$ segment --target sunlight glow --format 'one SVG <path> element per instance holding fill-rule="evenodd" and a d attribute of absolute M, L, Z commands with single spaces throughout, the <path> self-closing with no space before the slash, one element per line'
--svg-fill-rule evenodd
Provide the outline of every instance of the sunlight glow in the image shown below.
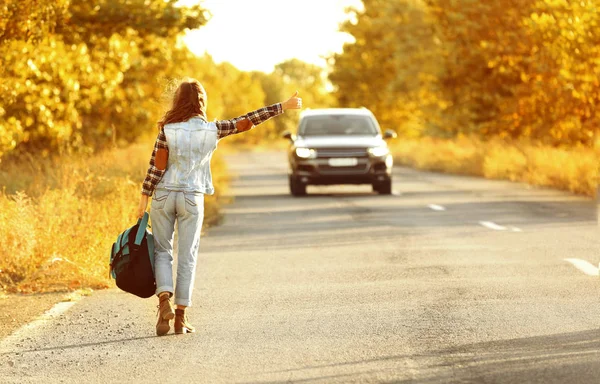
<path fill-rule="evenodd" d="M 183 40 L 192 52 L 198 55 L 209 53 L 216 62 L 228 61 L 241 70 L 257 70 L 270 73 L 276 64 L 291 58 L 295 58 L 324 67 L 326 66 L 325 58 L 335 52 L 340 52 L 344 43 L 352 41 L 352 37 L 338 31 L 339 24 L 349 18 L 344 9 L 351 6 L 362 10 L 362 2 L 358 0 L 305 0 L 301 2 L 276 0 L 206 0 L 199 3 L 211 12 L 212 16 L 207 25 L 187 33 Z M 187 6 L 198 1 L 184 0 L 179 3 Z"/>

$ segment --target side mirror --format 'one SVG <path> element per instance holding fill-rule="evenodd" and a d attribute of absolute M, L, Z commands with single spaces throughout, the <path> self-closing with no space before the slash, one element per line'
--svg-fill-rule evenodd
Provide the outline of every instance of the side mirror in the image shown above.
<path fill-rule="evenodd" d="M 284 131 L 281 136 L 286 139 L 291 140 L 289 141 L 294 142 L 295 140 L 295 135 L 294 135 L 289 131 Z"/>
<path fill-rule="evenodd" d="M 385 131 L 383 137 L 384 139 L 388 139 L 397 138 L 397 133 L 394 131 L 389 129 Z"/>

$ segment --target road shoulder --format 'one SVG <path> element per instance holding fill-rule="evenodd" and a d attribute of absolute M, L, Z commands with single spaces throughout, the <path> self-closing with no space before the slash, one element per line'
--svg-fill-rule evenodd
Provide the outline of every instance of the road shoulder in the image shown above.
<path fill-rule="evenodd" d="M 36 319 L 50 309 L 59 302 L 71 300 L 73 293 L 64 292 L 52 293 L 22 294 L 10 294 L 0 293 L 0 340 L 4 339 L 21 327 Z"/>

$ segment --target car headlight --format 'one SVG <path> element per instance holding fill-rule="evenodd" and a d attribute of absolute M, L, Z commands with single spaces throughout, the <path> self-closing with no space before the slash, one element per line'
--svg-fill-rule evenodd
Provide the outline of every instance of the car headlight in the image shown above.
<path fill-rule="evenodd" d="M 379 157 L 385 156 L 385 155 L 389 154 L 389 148 L 386 146 L 381 146 L 379 147 L 373 147 L 368 149 L 368 151 L 372 156 Z"/>
<path fill-rule="evenodd" d="M 314 158 L 316 157 L 316 152 L 314 149 L 306 148 L 296 148 L 295 152 L 297 157 L 305 159 Z"/>

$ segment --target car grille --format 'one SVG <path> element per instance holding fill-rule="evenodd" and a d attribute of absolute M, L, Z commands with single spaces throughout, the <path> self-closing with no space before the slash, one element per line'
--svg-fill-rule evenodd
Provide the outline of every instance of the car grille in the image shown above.
<path fill-rule="evenodd" d="M 324 164 L 319 166 L 319 173 L 325 175 L 340 175 L 363 174 L 368 172 L 368 164 L 364 163 L 360 163 L 355 166 L 349 167 L 332 167 L 328 165 Z"/>
<path fill-rule="evenodd" d="M 339 158 L 362 157 L 367 157 L 368 153 L 366 148 L 317 148 L 316 150 L 317 154 L 317 158 Z"/>

